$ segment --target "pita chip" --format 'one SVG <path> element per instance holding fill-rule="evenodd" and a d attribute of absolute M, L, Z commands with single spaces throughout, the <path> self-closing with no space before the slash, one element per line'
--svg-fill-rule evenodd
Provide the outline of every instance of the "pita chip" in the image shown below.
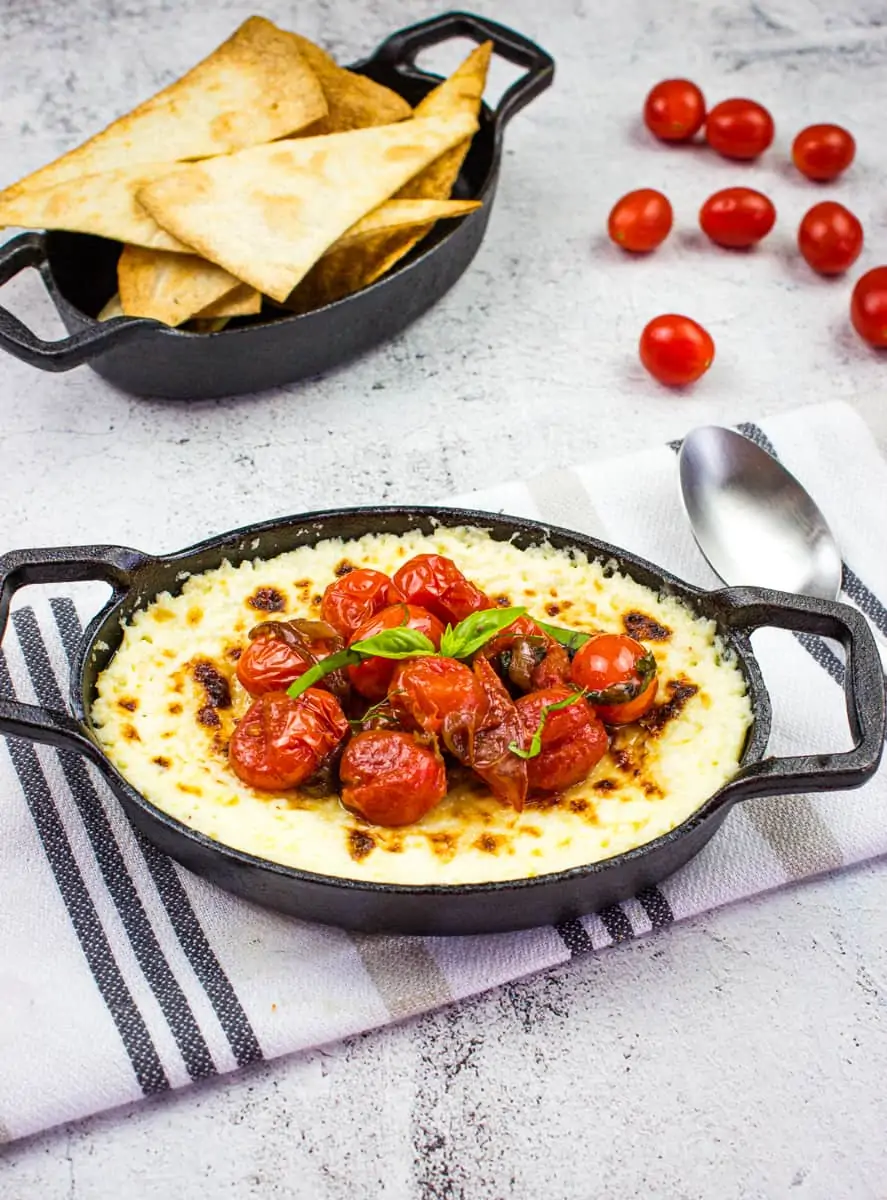
<path fill-rule="evenodd" d="M 227 153 L 286 136 L 326 116 L 327 105 L 320 83 L 300 51 L 295 38 L 261 17 L 251 17 L 225 42 L 180 79 L 116 121 L 87 142 L 15 184 L 0 196 L 42 189 L 81 177 L 149 163 L 195 159 Z"/>
<path fill-rule="evenodd" d="M 368 286 L 388 271 L 428 234 L 433 226 L 432 222 L 397 233 L 389 233 L 365 244 L 362 250 L 351 254 L 347 263 L 343 257 L 335 271 L 327 264 L 313 273 L 311 284 L 316 304 L 329 302 L 345 294 L 341 289 L 347 277 L 352 292 Z M 492 50 L 492 42 L 486 42 L 476 48 L 453 74 L 424 98 L 416 108 L 414 119 L 437 118 L 441 119 L 459 114 L 478 118 Z M 394 199 L 440 200 L 449 197 L 472 140 L 467 138 L 445 152 L 410 180 L 399 190 Z"/>
<path fill-rule="evenodd" d="M 404 120 L 412 115 L 412 110 L 407 101 L 390 89 L 370 79 L 339 66 L 327 52 L 300 35 L 290 34 L 304 59 L 318 79 L 328 106 L 328 114 L 307 131 L 312 136 L 388 124 Z"/>
<path fill-rule="evenodd" d="M 212 304 L 195 314 L 195 319 L 206 320 L 229 319 L 236 316 L 255 315 L 261 311 L 262 303 L 261 294 L 247 284 L 238 283 L 234 289 Z"/>
<path fill-rule="evenodd" d="M 442 153 L 470 137 L 478 126 L 475 117 L 460 112 L 446 118 L 432 117 L 317 137 L 288 140 L 252 148 L 174 170 L 138 191 L 137 200 L 162 227 L 194 251 L 281 303 L 332 243 Z"/>
<path fill-rule="evenodd" d="M 0 194 L 0 228 L 7 226 L 61 230 L 90 234 L 148 248 L 184 253 L 190 249 L 161 228 L 136 200 L 136 192 L 153 180 L 172 170 L 178 169 L 178 165 L 165 162 L 117 170 L 70 180 L 45 189 L 17 191 L 12 189 Z"/>
<path fill-rule="evenodd" d="M 118 289 L 124 313 L 129 316 L 150 317 L 175 327 L 215 304 L 243 285 L 222 268 L 195 255 L 153 250 L 127 244 L 118 261 Z"/>
<path fill-rule="evenodd" d="M 391 200 L 361 220 L 330 248 L 312 268 L 283 305 L 292 312 L 302 313 L 321 307 L 362 288 L 367 263 L 383 259 L 400 244 L 406 227 L 428 227 L 437 220 L 462 216 L 482 206 L 479 201 L 443 200 Z"/>

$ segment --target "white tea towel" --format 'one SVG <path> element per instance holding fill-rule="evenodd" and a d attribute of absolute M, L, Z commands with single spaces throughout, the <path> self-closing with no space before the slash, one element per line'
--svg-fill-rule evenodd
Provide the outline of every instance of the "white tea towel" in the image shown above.
<path fill-rule="evenodd" d="M 0 1141 L 271 1057 L 313 1046 L 429 1009 L 712 907 L 887 852 L 887 774 L 857 792 L 750 801 L 736 807 L 715 839 L 681 872 L 632 901 L 584 919 L 517 934 L 443 939 L 370 937 L 302 923 L 237 900 L 182 870 L 135 833 L 95 771 L 76 756 L 11 740 L 0 749 L 0 1014 Z M 461 505 L 534 517 L 603 537 L 702 585 L 717 585 L 696 549 L 679 505 L 674 448 L 662 447 L 631 458 L 576 467 L 461 498 Z M 817 497 L 841 543 L 845 558 L 845 599 L 866 613 L 883 648 L 887 643 L 887 563 L 882 538 L 887 469 L 862 422 L 844 406 L 802 410 L 744 430 L 777 453 Z M 822 641 L 764 630 L 754 640 L 774 703 L 773 753 L 788 754 L 841 749 L 850 744 L 841 692 L 842 660 Z M 0 687 L 23 700 L 60 707 L 67 690 L 68 665 L 84 616 L 82 600 L 60 595 L 15 610 L 0 662 Z"/>

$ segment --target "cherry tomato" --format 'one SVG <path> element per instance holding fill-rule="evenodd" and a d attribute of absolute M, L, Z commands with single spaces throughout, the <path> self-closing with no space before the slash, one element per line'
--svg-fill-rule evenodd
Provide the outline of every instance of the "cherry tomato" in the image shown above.
<path fill-rule="evenodd" d="M 641 361 L 648 371 L 660 382 L 669 386 L 679 386 L 691 383 L 700 378 L 711 366 L 715 351 L 713 340 L 704 328 L 690 318 L 674 314 L 668 314 L 654 318 L 643 330 L 639 346 Z"/>
<path fill-rule="evenodd" d="M 654 86 L 646 98 L 643 115 L 646 126 L 655 136 L 664 141 L 686 141 L 693 137 L 705 121 L 705 103 L 702 91 L 693 83 L 684 79 L 673 79 L 663 81 Z"/>
<path fill-rule="evenodd" d="M 776 210 L 770 199 L 758 191 L 745 187 L 732 187 L 720 191 L 707 198 L 700 211 L 699 220 L 701 228 L 712 241 L 721 246 L 731 248 L 748 248 L 760 241 L 771 231 L 776 219 Z"/>
<path fill-rule="evenodd" d="M 229 748 L 229 761 L 237 776 L 250 786 L 262 790 L 277 791 L 295 788 L 312 774 L 324 758 L 333 751 L 349 731 L 349 725 L 337 700 L 329 692 L 309 687 L 301 696 L 294 700 L 284 692 L 271 692 L 261 696 L 253 703 L 236 727 Z"/>
<path fill-rule="evenodd" d="M 561 791 L 584 779 L 603 756 L 608 747 L 608 737 L 604 727 L 584 699 L 580 698 L 566 707 L 548 712 L 545 717 L 541 738 L 542 749 L 539 755 L 527 760 L 528 782 L 530 791 Z M 576 695 L 571 689 L 558 686 L 530 693 L 518 699 L 516 704 L 521 720 L 524 736 L 524 747 L 528 746 L 542 719 L 545 707 Z"/>
<path fill-rule="evenodd" d="M 589 700 L 601 720 L 612 725 L 626 724 L 638 720 L 652 707 L 658 688 L 655 659 L 647 648 L 627 635 L 615 634 L 603 634 L 591 639 L 580 648 L 572 662 L 573 683 L 590 692 Z"/>
<path fill-rule="evenodd" d="M 398 664 L 389 689 L 391 708 L 406 728 L 417 729 L 429 734 L 440 734 L 450 714 L 480 714 L 485 708 L 485 697 L 471 669 L 455 660 L 441 657 L 423 657 Z"/>
<path fill-rule="evenodd" d="M 735 98 L 724 101 L 715 106 L 708 114 L 706 122 L 706 139 L 713 149 L 728 158 L 747 160 L 757 157 L 771 145 L 774 135 L 774 122 L 768 110 L 752 100 Z"/>
<path fill-rule="evenodd" d="M 425 554 L 414 557 L 402 566 L 394 575 L 394 583 L 403 594 L 409 603 L 425 609 L 445 624 L 456 624 L 476 611 L 491 607 L 491 603 L 484 593 L 466 578 L 452 560 L 437 554 Z"/>
<path fill-rule="evenodd" d="M 809 179 L 816 181 L 830 181 L 836 178 L 849 167 L 855 156 L 855 140 L 848 131 L 839 126 L 830 124 L 817 124 L 805 128 L 796 136 L 792 148 L 792 159 L 797 169 Z"/>
<path fill-rule="evenodd" d="M 321 617 L 345 638 L 349 638 L 359 625 L 386 607 L 404 600 L 404 596 L 389 577 L 381 572 L 369 569 L 355 569 L 337 579 L 325 589 L 321 606 Z"/>
<path fill-rule="evenodd" d="M 858 334 L 873 347 L 887 347 L 887 265 L 872 269 L 862 276 L 855 285 L 851 300 L 851 320 Z"/>
<path fill-rule="evenodd" d="M 843 273 L 855 262 L 861 252 L 863 244 L 863 231 L 860 221 L 847 209 L 836 202 L 826 201 L 813 206 L 801 221 L 798 234 L 798 243 L 801 254 L 813 269 L 823 275 L 835 275 Z"/>
<path fill-rule="evenodd" d="M 396 604 L 381 611 L 361 624 L 351 637 L 350 643 L 368 638 L 385 630 L 403 626 L 424 633 L 438 648 L 444 631 L 443 625 L 433 614 L 422 608 L 411 604 Z M 375 656 L 348 668 L 349 678 L 356 691 L 366 698 L 375 701 L 384 699 L 399 661 Z"/>
<path fill-rule="evenodd" d="M 447 779 L 443 760 L 430 747 L 419 744 L 411 734 L 393 731 L 373 730 L 355 735 L 345 748 L 340 765 L 341 799 L 344 806 L 371 823 L 391 827 L 411 824 L 419 820 L 447 794 Z"/>
<path fill-rule="evenodd" d="M 285 642 L 274 638 L 262 638 L 251 642 L 241 655 L 237 665 L 237 675 L 244 688 L 254 697 L 276 691 L 284 691 L 313 665 L 312 659 Z"/>
<path fill-rule="evenodd" d="M 672 228 L 673 216 L 672 206 L 665 195 L 653 189 L 646 188 L 633 191 L 622 197 L 611 210 L 608 221 L 608 232 L 611 240 L 623 249 L 634 252 L 647 252 L 653 250 L 663 242 Z"/>

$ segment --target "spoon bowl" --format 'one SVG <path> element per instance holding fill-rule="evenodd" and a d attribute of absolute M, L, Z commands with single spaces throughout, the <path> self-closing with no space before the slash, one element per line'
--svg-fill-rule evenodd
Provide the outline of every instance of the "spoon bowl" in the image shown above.
<path fill-rule="evenodd" d="M 694 429 L 685 437 L 679 455 L 679 474 L 683 501 L 697 545 L 716 574 L 728 585 L 751 585 L 833 600 L 840 594 L 843 567 L 837 543 L 822 512 L 799 481 L 775 459 L 739 433 L 724 427 L 704 426 Z"/>

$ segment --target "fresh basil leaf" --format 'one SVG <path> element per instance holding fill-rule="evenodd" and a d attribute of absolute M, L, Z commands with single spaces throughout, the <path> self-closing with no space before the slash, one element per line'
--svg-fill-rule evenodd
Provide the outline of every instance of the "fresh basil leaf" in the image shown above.
<path fill-rule="evenodd" d="M 509 750 L 522 759 L 530 759 L 539 755 L 542 748 L 542 737 L 548 714 L 571 706 L 586 696 L 586 691 L 579 691 L 557 702 L 543 706 L 538 725 L 532 737 L 529 748 L 525 750 L 513 741 L 509 745 Z"/>
<path fill-rule="evenodd" d="M 579 631 L 562 628 L 533 618 L 536 624 L 549 636 L 569 650 L 576 651 L 594 635 Z"/>
<path fill-rule="evenodd" d="M 349 649 L 343 649 L 319 661 L 296 680 L 287 690 L 287 695 L 294 699 L 327 675 L 346 666 L 354 665 L 360 662 L 362 656 Z"/>
<path fill-rule="evenodd" d="M 402 659 L 420 656 L 435 655 L 437 651 L 432 641 L 420 631 L 404 626 L 400 626 L 385 630 L 366 639 L 352 643 L 350 650 L 358 653 L 363 657 L 371 656 L 392 659 Z"/>
<path fill-rule="evenodd" d="M 503 609 L 492 608 L 475 612 L 453 627 L 448 625 L 442 640 L 440 653 L 445 657 L 458 658 L 468 657 L 501 632 L 527 611 L 525 607 L 517 606 Z"/>

